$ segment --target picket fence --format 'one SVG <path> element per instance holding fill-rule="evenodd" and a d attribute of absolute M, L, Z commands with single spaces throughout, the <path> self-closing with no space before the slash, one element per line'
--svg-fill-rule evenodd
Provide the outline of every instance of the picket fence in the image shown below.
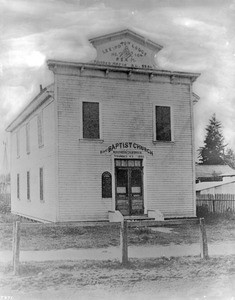
<path fill-rule="evenodd" d="M 218 194 L 212 195 L 214 194 L 204 194 L 200 195 L 197 195 L 196 200 L 197 207 L 205 207 L 207 208 L 209 212 L 220 213 L 231 212 L 235 213 L 235 194 Z"/>

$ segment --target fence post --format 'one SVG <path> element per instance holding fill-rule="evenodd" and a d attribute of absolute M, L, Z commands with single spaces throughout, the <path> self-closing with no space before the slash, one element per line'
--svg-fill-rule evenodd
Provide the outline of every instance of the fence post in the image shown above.
<path fill-rule="evenodd" d="M 206 232 L 205 226 L 205 222 L 204 218 L 200 218 L 199 220 L 200 236 L 200 242 L 201 256 L 203 259 L 207 259 L 209 258 L 208 253 L 208 246 Z"/>
<path fill-rule="evenodd" d="M 123 266 L 128 264 L 128 245 L 127 228 L 127 222 L 128 221 L 124 220 L 121 222 L 120 229 L 120 243 L 122 254 L 121 261 Z"/>
<path fill-rule="evenodd" d="M 18 275 L 19 273 L 19 264 L 20 246 L 20 221 L 15 221 L 13 225 L 13 273 L 14 275 Z"/>

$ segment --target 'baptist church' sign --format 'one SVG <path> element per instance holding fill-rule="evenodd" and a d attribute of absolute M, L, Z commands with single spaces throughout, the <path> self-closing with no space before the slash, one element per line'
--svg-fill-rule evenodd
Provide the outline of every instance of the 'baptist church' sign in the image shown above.
<path fill-rule="evenodd" d="M 129 30 L 125 30 L 116 34 L 108 35 L 93 39 L 90 40 L 95 47 L 97 51 L 97 57 L 93 63 L 104 65 L 110 65 L 122 67 L 140 68 L 149 69 L 156 69 L 156 65 L 155 58 L 156 54 L 162 47 L 148 40 L 144 39 L 137 34 Z"/>
<path fill-rule="evenodd" d="M 105 149 L 104 150 L 100 150 L 100 154 L 108 154 L 112 153 L 117 154 L 142 154 L 142 152 L 145 152 L 151 155 L 153 155 L 153 151 L 139 144 L 131 142 L 119 142 L 121 143 L 116 143 L 109 146 Z"/>

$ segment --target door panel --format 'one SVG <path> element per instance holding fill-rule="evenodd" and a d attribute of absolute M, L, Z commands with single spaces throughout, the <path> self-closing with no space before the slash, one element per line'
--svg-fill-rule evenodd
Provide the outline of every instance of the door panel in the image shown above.
<path fill-rule="evenodd" d="M 116 209 L 120 211 L 124 216 L 131 215 L 140 215 L 144 213 L 143 196 L 143 170 L 141 166 L 143 162 L 136 160 L 117 160 L 116 163 Z"/>
<path fill-rule="evenodd" d="M 124 169 L 116 168 L 116 209 L 120 211 L 123 215 L 129 215 L 129 200 L 128 181 L 128 169 Z"/>
<path fill-rule="evenodd" d="M 137 168 L 135 169 L 130 169 L 130 192 L 131 214 L 134 215 L 138 215 L 143 214 L 143 184 L 142 180 L 143 178 L 142 173 L 142 169 L 141 168 Z"/>

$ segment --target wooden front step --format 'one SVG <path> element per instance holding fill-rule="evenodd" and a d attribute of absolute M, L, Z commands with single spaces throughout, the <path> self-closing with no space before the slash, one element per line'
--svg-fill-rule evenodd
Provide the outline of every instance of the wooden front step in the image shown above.
<path fill-rule="evenodd" d="M 146 215 L 141 215 L 143 216 L 124 216 L 124 220 L 129 221 L 150 221 L 154 220 L 154 218 L 150 218 Z"/>

